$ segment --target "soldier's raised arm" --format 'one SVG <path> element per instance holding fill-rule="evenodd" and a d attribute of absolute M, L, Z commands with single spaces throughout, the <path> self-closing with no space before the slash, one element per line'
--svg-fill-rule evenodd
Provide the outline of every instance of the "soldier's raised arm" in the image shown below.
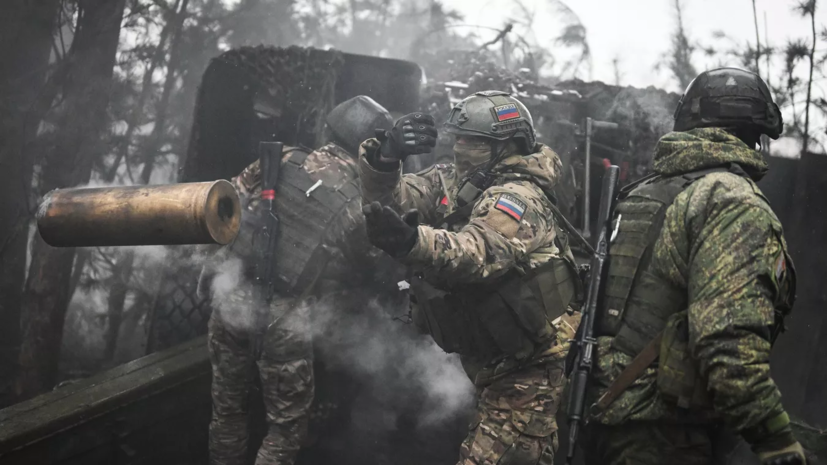
<path fill-rule="evenodd" d="M 364 205 L 375 201 L 392 208 L 400 214 L 413 209 L 417 210 L 425 222 L 431 220 L 437 205 L 437 198 L 442 189 L 440 177 L 436 166 L 417 174 L 401 174 L 402 163 L 407 156 L 426 153 L 434 147 L 437 134 L 432 116 L 422 113 L 412 113 L 397 120 L 392 130 L 385 133 L 382 142 L 378 139 L 368 139 L 360 147 L 359 166 L 362 189 L 362 200 Z"/>

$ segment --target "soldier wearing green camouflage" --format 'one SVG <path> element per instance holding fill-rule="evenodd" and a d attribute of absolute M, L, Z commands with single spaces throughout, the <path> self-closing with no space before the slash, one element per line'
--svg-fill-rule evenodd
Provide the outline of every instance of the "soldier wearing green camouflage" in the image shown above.
<path fill-rule="evenodd" d="M 557 445 L 555 416 L 564 384 L 563 359 L 580 318 L 568 306 L 577 298 L 579 284 L 566 232 L 559 227 L 552 192 L 561 172 L 559 157 L 549 148 L 536 142 L 531 115 L 522 103 L 504 92 L 480 92 L 455 105 L 445 126 L 455 137 L 453 165 L 438 165 L 415 175 L 400 175 L 400 162 L 408 155 L 430 151 L 437 133 L 431 115 L 416 113 L 400 118 L 392 130 L 362 144 L 359 163 L 364 207 L 371 242 L 411 268 L 412 318 L 419 329 L 431 335 L 444 351 L 459 354 L 466 371 L 477 388 L 477 412 L 460 451 L 459 464 L 551 464 Z"/>
<path fill-rule="evenodd" d="M 266 291 L 253 284 L 255 277 L 251 265 L 262 252 L 260 227 L 255 220 L 260 213 L 261 173 L 258 160 L 232 180 L 243 204 L 242 226 L 237 238 L 214 255 L 203 273 L 199 289 L 209 282 L 213 311 L 209 324 L 209 350 L 213 376 L 212 386 L 213 414 L 209 432 L 210 465 L 240 465 L 247 462 L 249 436 L 248 427 L 248 398 L 256 371 L 260 379 L 268 430 L 256 457 L 256 465 L 288 465 L 293 463 L 307 433 L 310 407 L 314 397 L 313 355 L 311 319 L 319 307 L 334 305 L 339 312 L 347 292 L 369 285 L 375 258 L 382 252 L 372 248 L 366 239 L 358 185 L 358 171 L 354 155 L 360 142 L 378 127 L 390 127 L 392 123 L 389 113 L 369 97 L 358 96 L 335 107 L 327 117 L 330 143 L 310 153 L 300 148 L 286 146 L 275 194 L 275 210 L 281 224 L 274 251 L 276 281 L 271 298 L 262 297 Z"/>
<path fill-rule="evenodd" d="M 675 131 L 661 138 L 654 153 L 654 176 L 623 190 L 614 214 L 610 261 L 603 306 L 596 323 L 597 351 L 589 397 L 594 404 L 582 442 L 588 464 L 711 464 L 721 433 L 739 433 L 751 446 L 763 464 L 806 464 L 803 450 L 793 435 L 778 389 L 770 376 L 770 349 L 794 300 L 795 277 L 781 225 L 756 183 L 767 171 L 767 163 L 755 148 L 762 133 L 777 139 L 782 129 L 781 116 L 765 84 L 756 74 L 726 67 L 703 73 L 688 87 L 676 112 Z M 622 378 L 631 373 L 635 382 L 623 387 Z"/>

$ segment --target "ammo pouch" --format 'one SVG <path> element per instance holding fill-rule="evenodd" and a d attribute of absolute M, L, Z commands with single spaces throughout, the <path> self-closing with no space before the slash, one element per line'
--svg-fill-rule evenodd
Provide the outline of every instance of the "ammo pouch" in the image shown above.
<path fill-rule="evenodd" d="M 668 320 L 663 332 L 660 350 L 657 377 L 657 386 L 664 398 L 684 409 L 708 409 L 712 407 L 711 400 L 706 389 L 706 382 L 699 376 L 697 363 L 691 357 L 688 344 L 688 320 L 686 311 L 681 311 L 672 315 Z"/>
<path fill-rule="evenodd" d="M 564 313 L 580 289 L 578 277 L 573 265 L 566 260 L 555 259 L 523 275 L 516 272 L 509 273 L 494 283 L 457 286 L 448 291 L 438 289 L 418 276 L 411 279 L 412 303 L 412 318 L 419 329 L 432 335 L 436 343 L 446 352 L 481 358 L 492 358 L 502 354 L 522 359 L 534 354 L 537 344 L 545 341 L 554 335 L 554 328 L 551 322 Z"/>

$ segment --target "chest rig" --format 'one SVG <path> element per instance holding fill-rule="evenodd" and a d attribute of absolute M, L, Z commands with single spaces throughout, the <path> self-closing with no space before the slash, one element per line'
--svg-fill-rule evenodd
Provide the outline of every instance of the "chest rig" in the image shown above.
<path fill-rule="evenodd" d="M 602 305 L 596 319 L 595 336 L 612 336 L 612 347 L 634 358 L 631 364 L 620 374 L 598 402 L 599 409 L 604 409 L 638 378 L 654 361 L 658 359 L 657 387 L 664 398 L 675 402 L 678 407 L 708 409 L 711 405 L 703 380 L 698 376 L 696 363 L 690 357 L 688 344 L 687 289 L 675 286 L 652 272 L 651 265 L 653 250 L 663 228 L 666 212 L 678 195 L 695 182 L 712 173 L 728 172 L 747 178 L 747 174 L 737 165 L 733 164 L 728 167 L 718 167 L 665 178 L 658 176 L 649 177 L 625 188 L 619 196 L 613 219 L 615 229 L 609 253 L 609 267 Z"/>
<path fill-rule="evenodd" d="M 493 360 L 503 356 L 511 356 L 521 360 L 533 355 L 539 346 L 550 339 L 555 333 L 552 321 L 562 315 L 582 291 L 575 265 L 564 259 L 555 259 L 527 272 L 515 269 L 492 282 L 477 284 L 455 283 L 442 283 L 420 274 L 411 278 L 412 304 L 412 318 L 421 331 L 429 334 L 444 351 L 483 360 Z M 458 208 L 434 222 L 434 226 L 442 229 L 455 230 L 466 224 L 477 201 L 484 191 L 494 183 L 494 177 L 476 176 L 460 186 L 457 192 L 456 204 Z M 568 249 L 568 235 L 558 227 L 556 243 L 562 252 Z"/>
<path fill-rule="evenodd" d="M 286 296 L 295 296 L 310 288 L 324 271 L 329 258 L 325 241 L 344 233 L 339 217 L 344 214 L 349 203 L 357 200 L 360 192 L 355 173 L 342 172 L 348 178 L 337 189 L 314 180 L 303 165 L 311 153 L 299 148 L 285 148 L 285 154 L 290 154 L 283 159 L 280 175 L 275 191 L 275 210 L 280 223 L 279 233 L 274 252 L 275 266 L 274 292 Z M 250 196 L 245 202 L 242 214 L 242 227 L 236 240 L 231 249 L 243 259 L 256 253 L 261 237 L 257 232 L 261 230 L 256 209 L 262 207 L 256 196 Z M 257 167 L 252 166 L 242 174 L 241 182 L 251 192 L 259 186 Z"/>

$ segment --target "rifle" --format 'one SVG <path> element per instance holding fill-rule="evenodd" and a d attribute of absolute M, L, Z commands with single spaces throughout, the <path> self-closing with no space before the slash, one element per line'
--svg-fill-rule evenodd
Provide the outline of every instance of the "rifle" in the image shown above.
<path fill-rule="evenodd" d="M 604 174 L 597 221 L 599 228 L 595 250 L 591 261 L 586 299 L 579 329 L 571 350 L 576 351 L 574 357 L 574 372 L 571 378 L 571 387 L 567 410 L 570 429 L 566 464 L 571 465 L 574 455 L 580 426 L 584 423 L 583 418 L 587 385 L 593 362 L 593 353 L 596 340 L 593 335 L 595 320 L 602 291 L 604 274 L 610 238 L 610 219 L 619 173 L 619 167 L 612 165 Z"/>
<path fill-rule="evenodd" d="M 263 292 L 266 301 L 269 302 L 272 297 L 274 282 L 275 267 L 274 256 L 279 227 L 279 221 L 274 208 L 275 190 L 279 176 L 284 145 L 280 142 L 260 142 L 259 147 L 261 182 L 261 198 L 262 206 L 261 211 L 262 215 L 261 222 L 263 226 L 261 243 L 266 245 L 265 249 L 261 251 L 260 260 L 256 270 L 256 282 Z"/>

